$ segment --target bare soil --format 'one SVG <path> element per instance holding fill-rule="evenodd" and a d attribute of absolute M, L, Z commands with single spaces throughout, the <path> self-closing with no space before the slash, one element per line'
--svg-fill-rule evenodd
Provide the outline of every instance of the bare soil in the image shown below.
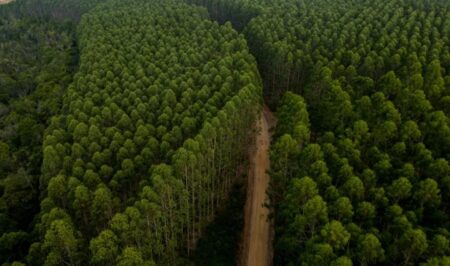
<path fill-rule="evenodd" d="M 275 123 L 275 119 L 268 108 L 264 107 L 257 124 L 258 132 L 255 145 L 251 151 L 251 162 L 249 172 L 249 179 L 246 205 L 245 210 L 245 220 L 242 250 L 240 262 L 241 266 L 270 266 L 272 263 L 272 239 L 273 231 L 271 222 L 268 218 L 270 211 L 266 206 L 268 200 L 266 192 L 270 181 L 270 177 L 267 172 L 270 168 L 269 150 L 271 137 L 270 130 Z"/>

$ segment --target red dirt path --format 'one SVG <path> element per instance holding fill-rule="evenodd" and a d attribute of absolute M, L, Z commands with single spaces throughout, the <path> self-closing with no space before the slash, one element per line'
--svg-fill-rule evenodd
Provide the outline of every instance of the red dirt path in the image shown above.
<path fill-rule="evenodd" d="M 269 131 L 275 122 L 275 120 L 269 109 L 265 107 L 260 117 L 257 125 L 259 129 L 250 165 L 247 198 L 245 213 L 245 221 L 244 230 L 243 249 L 241 261 L 241 265 L 248 266 L 270 266 L 272 263 L 272 225 L 268 219 L 269 209 L 264 206 L 267 201 L 267 196 L 266 192 L 270 181 L 270 176 L 266 173 L 270 168 L 270 161 L 269 154 L 270 140 L 271 136 Z"/>

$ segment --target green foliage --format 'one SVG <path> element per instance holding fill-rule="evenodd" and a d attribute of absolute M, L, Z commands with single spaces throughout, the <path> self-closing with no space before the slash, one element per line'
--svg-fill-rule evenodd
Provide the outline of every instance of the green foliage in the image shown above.
<path fill-rule="evenodd" d="M 382 262 L 384 259 L 384 251 L 380 242 L 378 238 L 374 235 L 370 233 L 368 233 L 363 237 L 359 243 L 358 242 L 359 259 L 362 265 L 368 265 L 373 264 L 377 262 Z"/>
<path fill-rule="evenodd" d="M 278 103 L 278 124 L 271 149 L 271 185 L 269 193 L 275 220 L 275 265 L 448 265 L 450 214 L 446 202 L 450 201 L 449 51 L 450 21 L 448 0 L 355 1 L 229 0 L 186 0 L 189 4 L 204 5 L 208 10 L 176 0 L 88 1 L 66 0 L 19 0 L 0 8 L 0 259 L 16 265 L 33 241 L 26 262 L 36 265 L 155 265 L 177 265 L 190 255 L 218 207 L 228 198 L 239 167 L 245 161 L 250 131 L 260 106 L 261 83 L 257 69 L 261 71 L 265 97 L 272 106 Z M 77 61 L 75 42 L 80 52 L 77 74 L 72 77 Z M 38 209 L 41 204 L 36 224 L 31 222 Z M 75 36 L 73 27 L 81 19 Z M 247 42 L 259 65 L 249 53 Z M 244 33 L 239 35 L 231 25 Z M 209 16 L 223 25 L 210 21 Z"/>
<path fill-rule="evenodd" d="M 113 264 L 116 257 L 118 253 L 118 238 L 113 232 L 109 230 L 105 230 L 94 240 L 90 244 L 90 248 L 92 255 L 91 262 L 96 265 L 102 265 Z"/>
<path fill-rule="evenodd" d="M 247 3 L 259 11 L 253 16 L 243 31 L 258 62 L 264 83 L 266 99 L 272 104 L 277 103 L 278 124 L 271 150 L 271 182 L 270 195 L 274 209 L 275 229 L 275 265 L 337 265 L 341 264 L 382 265 L 413 265 L 424 263 L 437 265 L 444 263 L 449 251 L 441 248 L 446 242 L 439 232 L 449 232 L 449 209 L 442 203 L 449 199 L 449 120 L 446 104 L 449 93 L 448 71 L 450 19 L 448 2 L 436 0 L 421 2 L 412 0 L 390 1 L 383 3 L 364 1 L 265 1 L 255 0 Z M 304 209 L 303 192 L 297 187 L 301 180 L 311 180 L 303 187 L 323 200 L 327 210 L 327 218 L 315 224 L 313 232 L 307 223 L 321 207 Z M 205 1 L 209 9 L 225 8 L 221 1 Z M 229 10 L 240 6 L 232 1 Z"/>
<path fill-rule="evenodd" d="M 217 209 L 227 199 L 239 168 L 246 159 L 250 131 L 260 109 L 261 83 L 254 59 L 249 52 L 244 39 L 228 24 L 221 26 L 209 20 L 205 9 L 191 6 L 178 1 L 151 1 L 135 0 L 126 2 L 115 0 L 100 5 L 83 16 L 78 27 L 80 54 L 80 66 L 64 97 L 61 115 L 52 120 L 45 137 L 41 180 L 42 202 L 50 203 L 39 213 L 40 220 L 35 227 L 38 237 L 33 246 L 42 248 L 30 250 L 29 258 L 38 264 L 67 262 L 74 265 L 151 265 L 155 264 L 173 265 L 190 256 L 207 225 L 211 222 Z M 46 236 L 54 234 L 53 221 L 49 216 L 59 210 L 64 213 L 76 242 L 63 252 L 47 241 Z"/>
<path fill-rule="evenodd" d="M 6 238 L 31 232 L 35 216 L 39 210 L 39 189 L 45 189 L 39 186 L 39 179 L 48 182 L 50 175 L 56 175 L 57 167 L 63 164 L 63 160 L 58 153 L 62 150 L 60 146 L 45 150 L 48 159 L 42 164 L 42 145 L 44 141 L 44 131 L 49 126 L 51 118 L 60 113 L 63 95 L 72 78 L 77 62 L 75 23 L 84 12 L 96 5 L 100 1 L 81 1 L 63 0 L 59 1 L 19 0 L 6 5 L 0 5 L 0 158 L 0 192 L 0 213 L 13 220 L 10 227 L 0 229 L 0 236 Z M 0 261 L 7 262 L 23 259 L 34 236 L 30 233 L 25 241 L 17 240 L 13 246 L 6 246 L 0 252 Z M 60 182 L 54 182 L 52 186 L 52 199 L 66 202 Z M 40 178 L 41 169 L 45 169 L 49 173 Z M 59 131 L 58 138 L 65 138 Z M 14 265 L 20 264 L 16 261 Z"/>
<path fill-rule="evenodd" d="M 256 0 L 252 1 L 193 1 L 208 7 L 211 12 L 220 12 L 234 23 L 248 22 L 243 31 L 256 58 L 263 78 L 266 98 L 270 103 L 278 103 L 277 114 L 279 119 L 271 149 L 271 202 L 275 210 L 275 265 L 343 265 L 355 263 L 363 265 L 384 264 L 398 264 L 413 265 L 423 263 L 434 265 L 444 264 L 449 251 L 444 248 L 446 241 L 439 232 L 448 231 L 450 225 L 448 208 L 442 204 L 449 200 L 449 120 L 447 111 L 449 55 L 449 2 L 436 0 L 422 2 L 410 0 L 390 1 L 383 3 L 364 1 L 271 1 Z M 244 3 L 257 12 L 240 19 L 226 12 L 234 11 L 237 15 Z M 347 234 L 331 233 L 346 230 L 350 238 L 341 237 L 347 245 L 339 245 L 330 240 Z M 315 212 L 325 208 L 319 206 L 326 206 L 325 216 L 315 221 Z M 331 226 L 336 219 L 344 230 L 339 230 Z M 306 208 L 307 202 L 317 208 Z M 407 247 L 401 246 L 407 242 L 412 243 Z"/>
<path fill-rule="evenodd" d="M 324 242 L 327 243 L 332 246 L 334 250 L 338 250 L 344 248 L 345 246 L 348 242 L 350 238 L 350 235 L 345 229 L 339 221 L 334 220 L 329 223 L 328 223 L 322 227 L 324 228 L 320 231 L 320 234 Z"/>

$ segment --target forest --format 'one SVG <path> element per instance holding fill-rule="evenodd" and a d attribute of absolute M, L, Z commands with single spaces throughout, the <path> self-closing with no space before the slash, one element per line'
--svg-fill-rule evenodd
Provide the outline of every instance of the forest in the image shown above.
<path fill-rule="evenodd" d="M 259 130 L 255 125 L 266 105 L 273 110 L 277 120 L 270 147 L 270 183 L 264 205 L 270 212 L 273 239 L 267 245 L 274 255 L 266 265 L 409 265 L 442 266 L 450 264 L 450 2 L 445 0 L 270 0 L 18 0 L 0 6 L 0 265 L 241 265 L 244 211 L 251 151 Z"/>

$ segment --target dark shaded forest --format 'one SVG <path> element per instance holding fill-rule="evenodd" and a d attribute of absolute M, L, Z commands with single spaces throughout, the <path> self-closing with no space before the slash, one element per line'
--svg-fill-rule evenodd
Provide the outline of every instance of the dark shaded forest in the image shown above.
<path fill-rule="evenodd" d="M 40 192 L 39 187 L 42 159 L 42 145 L 45 131 L 53 116 L 59 114 L 65 89 L 72 81 L 72 77 L 76 69 L 78 60 L 76 43 L 75 24 L 80 15 L 89 8 L 78 6 L 78 1 L 54 3 L 53 1 L 18 1 L 11 4 L 0 6 L 0 197 L 0 262 L 14 261 L 26 255 L 30 244 L 35 237 L 33 231 L 34 221 L 39 209 Z M 63 9 L 62 5 L 72 5 Z"/>

